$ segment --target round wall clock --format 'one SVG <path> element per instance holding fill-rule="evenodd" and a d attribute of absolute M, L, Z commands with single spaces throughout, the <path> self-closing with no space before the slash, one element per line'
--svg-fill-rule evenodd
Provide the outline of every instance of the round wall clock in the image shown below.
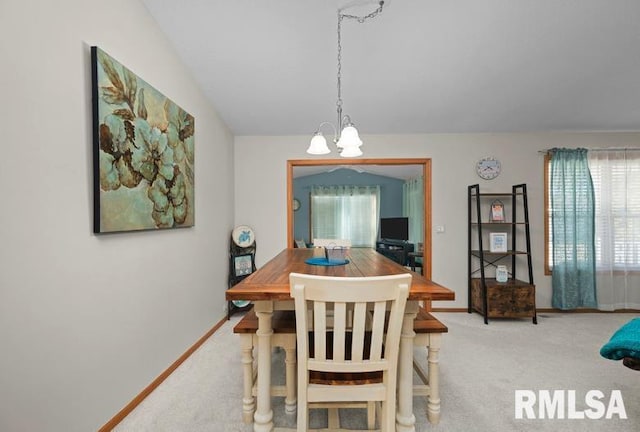
<path fill-rule="evenodd" d="M 252 229 L 248 226 L 244 225 L 241 225 L 234 228 L 232 232 L 232 237 L 233 241 L 237 246 L 242 247 L 248 247 L 252 245 L 255 241 L 255 235 Z"/>
<path fill-rule="evenodd" d="M 298 199 L 294 198 L 292 203 L 293 211 L 298 211 L 301 205 L 300 201 Z"/>
<path fill-rule="evenodd" d="M 495 158 L 491 157 L 486 157 L 476 162 L 476 171 L 479 177 L 486 180 L 490 180 L 496 178 L 500 174 L 501 170 L 501 166 L 500 161 Z"/>

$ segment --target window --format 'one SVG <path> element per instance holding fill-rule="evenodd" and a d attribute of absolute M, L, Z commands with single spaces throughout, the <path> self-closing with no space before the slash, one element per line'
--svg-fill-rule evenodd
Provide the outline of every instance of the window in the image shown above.
<path fill-rule="evenodd" d="M 378 229 L 379 211 L 379 201 L 380 191 L 379 186 L 313 186 L 311 193 L 311 238 L 348 239 L 354 247 L 375 247 Z"/>
<path fill-rule="evenodd" d="M 640 271 L 640 151 L 618 151 L 614 150 L 600 151 L 589 151 L 589 168 L 593 182 L 595 199 L 595 248 L 596 270 L 627 270 Z M 546 239 L 545 270 L 548 275 L 552 269 L 552 245 L 550 195 L 549 187 L 550 183 L 549 156 L 545 157 L 545 203 L 546 207 L 545 230 Z"/>

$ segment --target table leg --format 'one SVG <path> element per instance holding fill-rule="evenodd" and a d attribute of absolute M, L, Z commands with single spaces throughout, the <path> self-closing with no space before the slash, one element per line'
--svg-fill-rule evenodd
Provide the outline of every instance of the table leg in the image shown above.
<path fill-rule="evenodd" d="M 257 393 L 256 410 L 254 416 L 254 432 L 271 432 L 273 429 L 273 411 L 271 407 L 271 339 L 273 332 L 272 324 L 273 302 L 269 301 L 256 301 L 254 304 L 254 309 L 258 318 L 258 328 L 256 335 L 258 340 L 257 383 Z"/>
<path fill-rule="evenodd" d="M 413 413 L 413 350 L 415 333 L 413 329 L 414 322 L 418 309 L 418 303 L 415 301 L 408 301 L 407 303 L 403 321 L 400 345 L 400 352 L 398 362 L 398 398 L 396 420 L 396 432 L 415 432 L 415 417 Z"/>

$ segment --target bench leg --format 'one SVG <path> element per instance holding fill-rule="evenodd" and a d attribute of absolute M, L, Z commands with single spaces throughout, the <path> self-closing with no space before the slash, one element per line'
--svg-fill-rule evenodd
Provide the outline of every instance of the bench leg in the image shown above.
<path fill-rule="evenodd" d="M 439 353 L 441 345 L 441 334 L 432 334 L 430 340 L 430 345 L 428 349 L 428 381 L 430 390 L 429 392 L 427 406 L 427 416 L 430 423 L 434 424 L 438 424 L 440 419 L 440 407 L 439 384 Z"/>
<path fill-rule="evenodd" d="M 243 420 L 245 424 L 251 424 L 253 421 L 253 417 L 255 409 L 255 401 L 252 394 L 253 380 L 253 364 L 254 360 L 253 355 L 253 348 L 252 335 L 241 335 L 242 356 L 241 359 L 243 370 Z"/>
<path fill-rule="evenodd" d="M 285 413 L 289 414 L 293 414 L 296 412 L 297 398 L 296 377 L 297 373 L 296 364 L 296 351 L 295 346 L 285 348 L 285 376 L 286 386 L 285 409 Z"/>

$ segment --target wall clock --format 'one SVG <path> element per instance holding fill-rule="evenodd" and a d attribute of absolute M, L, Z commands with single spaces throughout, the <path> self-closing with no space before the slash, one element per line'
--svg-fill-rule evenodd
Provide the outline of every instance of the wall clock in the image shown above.
<path fill-rule="evenodd" d="M 298 199 L 294 198 L 292 203 L 293 211 L 298 211 L 301 205 L 300 201 Z"/>
<path fill-rule="evenodd" d="M 493 157 L 486 157 L 479 160 L 476 164 L 476 171 L 479 177 L 486 180 L 490 180 L 496 178 L 500 174 L 501 170 L 501 166 L 500 161 Z"/>

